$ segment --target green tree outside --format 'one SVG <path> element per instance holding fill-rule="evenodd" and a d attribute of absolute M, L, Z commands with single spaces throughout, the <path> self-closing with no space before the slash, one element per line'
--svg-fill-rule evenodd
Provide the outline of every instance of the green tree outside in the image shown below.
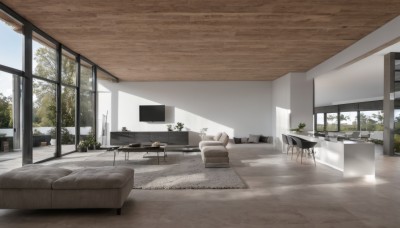
<path fill-rule="evenodd" d="M 13 128 L 13 116 L 12 109 L 13 111 L 12 102 L 12 97 L 10 96 L 6 96 L 1 93 L 0 94 L 0 128 Z"/>
<path fill-rule="evenodd" d="M 33 126 L 38 127 L 56 127 L 56 85 L 42 80 L 36 79 L 33 83 L 33 93 L 35 98 L 33 106 Z M 55 74 L 57 66 L 54 49 L 43 47 L 36 50 L 34 58 L 37 64 L 35 68 L 34 74 L 49 79 L 55 79 Z M 75 127 L 75 112 L 76 90 L 70 87 L 62 86 L 61 97 L 62 123 L 62 127 Z M 61 68 L 62 72 L 62 83 L 75 86 L 76 74 L 76 65 L 75 60 L 63 55 Z M 86 92 L 81 94 L 81 112 L 80 116 L 81 120 L 81 126 L 92 126 L 94 118 L 92 99 L 87 99 Z M 82 76 L 83 80 L 89 77 L 86 75 Z M 62 130 L 63 134 L 67 134 L 68 131 Z"/>

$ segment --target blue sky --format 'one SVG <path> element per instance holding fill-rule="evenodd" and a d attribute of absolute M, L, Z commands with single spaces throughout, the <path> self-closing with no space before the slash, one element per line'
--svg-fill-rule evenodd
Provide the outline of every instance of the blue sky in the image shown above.
<path fill-rule="evenodd" d="M 22 70 L 23 43 L 23 36 L 13 31 L 12 28 L 0 20 L 0 64 L 4 65 L 21 70 Z M 12 78 L 10 74 L 0 71 L 0 92 L 7 96 L 12 95 Z"/>
<path fill-rule="evenodd" d="M 23 62 L 23 58 L 24 36 L 21 34 L 14 31 L 13 28 L 8 25 L 1 20 L 0 21 L 0 64 L 20 70 L 22 70 Z M 7 96 L 12 95 L 12 75 L 4 72 L 0 72 L 0 92 Z M 34 52 L 39 48 L 43 46 L 34 40 L 33 45 L 33 50 Z M 36 64 L 34 60 L 33 64 L 33 68 L 35 68 Z"/>
<path fill-rule="evenodd" d="M 0 20 L 0 63 L 7 66 L 21 70 L 22 70 L 23 45 L 24 40 L 23 39 L 23 35 L 13 31 L 12 28 Z"/>

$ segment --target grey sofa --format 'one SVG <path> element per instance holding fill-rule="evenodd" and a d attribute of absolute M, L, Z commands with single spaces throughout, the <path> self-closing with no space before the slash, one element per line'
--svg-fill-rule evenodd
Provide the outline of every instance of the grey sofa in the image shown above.
<path fill-rule="evenodd" d="M 199 143 L 199 147 L 201 151 L 201 153 L 202 159 L 206 168 L 224 168 L 229 167 L 229 154 L 227 149 L 226 148 L 227 143 L 228 145 L 229 140 L 229 136 L 225 133 L 219 133 L 215 136 L 213 141 L 202 141 Z"/>
<path fill-rule="evenodd" d="M 133 186 L 134 170 L 126 167 L 102 167 L 86 168 L 73 171 L 68 169 L 59 168 L 40 165 L 27 165 L 20 168 L 15 169 L 0 175 L 0 208 L 7 209 L 25 209 L 78 208 L 112 208 L 117 209 L 117 214 L 121 214 L 121 209 Z"/>

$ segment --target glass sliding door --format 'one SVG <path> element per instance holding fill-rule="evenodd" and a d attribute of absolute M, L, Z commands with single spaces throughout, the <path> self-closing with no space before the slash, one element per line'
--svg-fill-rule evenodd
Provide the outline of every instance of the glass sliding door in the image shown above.
<path fill-rule="evenodd" d="M 22 85 L 24 79 L 22 78 L 24 41 L 23 28 L 23 24 L 18 21 L 0 9 L 0 163 L 6 162 L 15 159 L 22 159 L 23 137 L 23 110 Z"/>
<path fill-rule="evenodd" d="M 93 66 L 89 63 L 83 60 L 81 61 L 80 84 L 80 140 L 87 138 L 89 136 L 95 136 L 94 127 L 95 121 L 94 98 L 93 71 Z"/>
<path fill-rule="evenodd" d="M 61 152 L 62 154 L 75 151 L 76 149 L 76 144 L 75 140 L 76 132 L 76 93 L 77 89 L 76 85 L 77 71 L 77 64 L 75 56 L 69 52 L 63 49 L 62 52 L 61 82 L 63 86 L 61 88 L 61 111 L 62 115 L 61 118 L 62 122 L 61 135 Z"/>
<path fill-rule="evenodd" d="M 61 138 L 61 142 L 62 148 L 61 149 L 62 153 L 66 153 L 70 152 L 75 151 L 75 140 L 76 128 L 75 116 L 76 88 L 70 87 L 62 86 L 61 100 L 62 112 L 62 119 Z"/>
<path fill-rule="evenodd" d="M 33 95 L 32 99 L 33 103 L 33 130 L 33 162 L 37 162 L 46 159 L 51 158 L 56 156 L 56 150 L 57 136 L 56 132 L 57 122 L 57 80 L 57 56 L 55 48 L 55 44 L 47 40 L 37 33 L 33 31 L 32 51 L 32 55 L 33 62 L 32 67 L 33 77 Z"/>
<path fill-rule="evenodd" d="M 33 79 L 33 148 L 33 162 L 37 162 L 45 159 L 50 158 L 55 156 L 56 148 L 56 140 L 57 142 L 56 131 L 56 85 L 39 79 Z"/>
<path fill-rule="evenodd" d="M 22 81 L 23 79 L 19 76 L 0 71 L 0 142 L 0 161 L 4 160 L 6 161 L 13 158 L 19 158 L 22 156 L 21 152 L 23 140 L 22 139 L 22 133 L 23 103 L 21 91 Z"/>

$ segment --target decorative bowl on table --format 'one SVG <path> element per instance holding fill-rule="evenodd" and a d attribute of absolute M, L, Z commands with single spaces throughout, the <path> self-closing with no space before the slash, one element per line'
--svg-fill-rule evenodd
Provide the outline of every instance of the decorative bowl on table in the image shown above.
<path fill-rule="evenodd" d="M 160 142 L 153 142 L 151 145 L 151 147 L 160 147 Z"/>

